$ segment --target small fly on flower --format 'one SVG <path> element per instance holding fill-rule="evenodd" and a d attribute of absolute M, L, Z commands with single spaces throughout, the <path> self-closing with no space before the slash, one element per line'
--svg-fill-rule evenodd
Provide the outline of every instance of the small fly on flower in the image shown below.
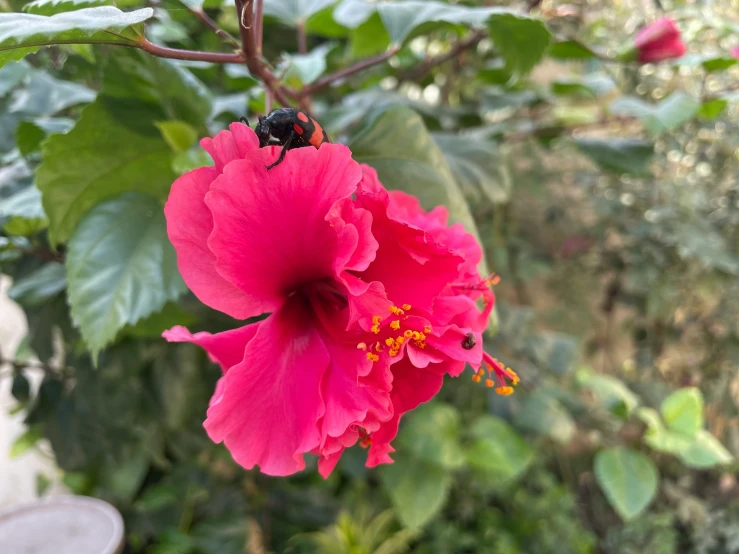
<path fill-rule="evenodd" d="M 473 349 L 476 345 L 476 338 L 472 332 L 468 332 L 464 338 L 461 343 L 462 348 L 469 350 Z"/>

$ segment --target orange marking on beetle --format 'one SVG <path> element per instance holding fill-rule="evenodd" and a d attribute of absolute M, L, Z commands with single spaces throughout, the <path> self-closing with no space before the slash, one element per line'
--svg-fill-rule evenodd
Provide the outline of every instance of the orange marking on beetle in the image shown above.
<path fill-rule="evenodd" d="M 305 114 L 301 112 L 298 112 L 297 117 L 300 121 L 302 121 L 306 123 L 309 122 L 310 118 Z"/>
<path fill-rule="evenodd" d="M 297 123 L 293 125 L 293 127 L 295 131 L 298 135 L 302 135 L 304 133 L 304 129 L 299 125 Z"/>
<path fill-rule="evenodd" d="M 322 128 L 318 122 L 312 121 L 315 127 L 313 132 L 308 141 L 311 145 L 317 148 L 323 143 L 326 142 L 325 138 L 325 134 Z"/>

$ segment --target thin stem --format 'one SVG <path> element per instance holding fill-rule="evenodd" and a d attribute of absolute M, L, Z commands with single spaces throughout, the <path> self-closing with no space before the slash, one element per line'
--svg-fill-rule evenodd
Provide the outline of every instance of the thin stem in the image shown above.
<path fill-rule="evenodd" d="M 265 87 L 265 111 L 264 109 L 265 114 L 269 114 L 272 110 L 273 106 L 273 96 L 272 92 L 269 88 Z"/>
<path fill-rule="evenodd" d="M 209 16 L 201 9 L 195 9 L 191 8 L 191 12 L 195 15 L 212 31 L 218 36 L 224 40 L 232 44 L 237 50 L 241 48 L 241 45 L 238 40 L 229 33 L 223 29 Z"/>
<path fill-rule="evenodd" d="M 434 67 L 457 57 L 460 53 L 469 48 L 476 46 L 486 35 L 485 31 L 480 30 L 473 33 L 465 39 L 459 41 L 451 48 L 449 52 L 427 59 L 418 66 L 398 76 L 399 80 L 416 80 L 424 76 Z"/>
<path fill-rule="evenodd" d="M 303 21 L 299 21 L 296 28 L 297 30 L 297 38 L 298 54 L 305 54 L 307 51 L 307 37 L 305 28 L 305 24 Z"/>
<path fill-rule="evenodd" d="M 304 97 L 314 93 L 324 88 L 338 80 L 346 78 L 365 69 L 381 63 L 387 60 L 398 52 L 399 47 L 394 47 L 384 53 L 377 56 L 365 59 L 353 65 L 326 76 L 303 88 L 298 94 L 299 97 Z"/>
<path fill-rule="evenodd" d="M 573 133 L 584 130 L 595 129 L 614 123 L 628 124 L 638 121 L 637 117 L 620 116 L 606 120 L 600 120 L 595 122 L 568 128 L 561 126 L 556 126 L 544 127 L 527 131 L 517 131 L 503 135 L 504 142 L 518 142 L 538 137 L 554 137 L 560 135 Z"/>
<path fill-rule="evenodd" d="M 263 47 L 263 31 L 264 9 L 264 0 L 256 0 L 255 18 L 255 22 L 256 26 L 255 33 L 256 51 L 258 56 L 262 57 Z"/>
<path fill-rule="evenodd" d="M 193 61 L 202 61 L 214 63 L 243 63 L 245 60 L 243 53 L 220 53 L 195 51 L 175 49 L 156 45 L 150 42 L 145 37 L 140 37 L 137 44 L 135 46 L 155 56 L 163 58 Z"/>

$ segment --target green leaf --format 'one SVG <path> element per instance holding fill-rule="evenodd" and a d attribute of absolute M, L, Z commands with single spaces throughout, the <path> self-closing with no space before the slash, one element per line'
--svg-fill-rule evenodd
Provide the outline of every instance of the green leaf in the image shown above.
<path fill-rule="evenodd" d="M 165 121 L 154 123 L 160 131 L 164 139 L 173 151 L 178 153 L 186 151 L 194 144 L 198 137 L 197 131 L 190 125 L 182 121 Z"/>
<path fill-rule="evenodd" d="M 578 372 L 578 379 L 581 386 L 592 392 L 598 402 L 607 410 L 624 419 L 627 419 L 629 415 L 639 404 L 639 398 L 620 380 L 612 376 L 608 375 L 593 374 L 585 371 Z"/>
<path fill-rule="evenodd" d="M 9 63 L 0 69 L 0 97 L 4 96 L 18 85 L 23 82 L 26 77 L 33 71 L 32 66 L 25 61 Z"/>
<path fill-rule="evenodd" d="M 431 22 L 442 22 L 454 24 L 462 24 L 474 26 L 482 26 L 491 14 L 506 15 L 514 15 L 512 11 L 499 8 L 471 7 L 463 5 L 453 5 L 432 1 L 407 0 L 402 2 L 384 3 L 376 4 L 378 12 L 393 43 L 402 44 L 418 26 Z"/>
<path fill-rule="evenodd" d="M 554 43 L 551 46 L 548 53 L 551 57 L 559 59 L 575 59 L 579 60 L 596 58 L 595 52 L 583 44 L 575 40 L 568 40 Z"/>
<path fill-rule="evenodd" d="M 64 265 L 56 262 L 52 262 L 44 265 L 39 269 L 21 279 L 14 282 L 12 287 L 8 291 L 8 295 L 11 299 L 20 304 L 26 306 L 30 306 L 39 305 L 50 300 L 66 288 L 66 275 Z"/>
<path fill-rule="evenodd" d="M 689 448 L 694 439 L 692 437 L 666 429 L 658 412 L 651 408 L 645 407 L 641 407 L 636 410 L 636 415 L 647 425 L 648 429 L 644 437 L 644 442 L 651 448 L 658 451 L 676 454 Z"/>
<path fill-rule="evenodd" d="M 81 7 L 104 5 L 113 5 L 112 0 L 34 0 L 23 7 L 24 12 L 47 16 L 53 15 L 59 13 L 75 10 Z"/>
<path fill-rule="evenodd" d="M 654 151 L 654 143 L 635 138 L 610 138 L 606 139 L 580 138 L 573 141 L 580 151 L 589 157 L 603 169 L 616 172 L 644 176 L 649 174 L 649 167 Z"/>
<path fill-rule="evenodd" d="M 734 461 L 734 457 L 730 453 L 712 434 L 705 430 L 700 430 L 696 436 L 694 441 L 686 448 L 677 453 L 683 463 L 690 467 L 703 469 L 731 463 Z"/>
<path fill-rule="evenodd" d="M 670 429 L 693 438 L 704 426 L 704 401 L 701 393 L 697 388 L 691 387 L 680 389 L 674 392 L 664 400 L 661 406 L 661 412 L 664 419 Z"/>
<path fill-rule="evenodd" d="M 159 310 L 168 302 L 187 290 L 178 272 L 175 252 L 168 240 L 162 206 L 155 198 L 138 193 L 126 193 L 96 206 L 83 218 L 69 243 L 67 258 L 67 275 L 69 300 L 73 321 L 80 330 L 95 359 L 99 351 L 113 340 L 119 330 L 127 324 L 133 324 Z"/>
<path fill-rule="evenodd" d="M 22 121 L 18 126 L 16 130 L 16 142 L 21 155 L 26 157 L 39 150 L 41 142 L 46 136 L 45 131 L 30 121 Z"/>
<path fill-rule="evenodd" d="M 374 14 L 376 14 L 376 5 L 364 0 L 342 0 L 335 9 L 333 15 L 335 21 L 340 24 L 350 29 L 355 29 L 366 22 Z"/>
<path fill-rule="evenodd" d="M 677 91 L 656 105 L 650 104 L 638 98 L 632 97 L 623 97 L 614 101 L 609 108 L 613 114 L 620 115 L 635 116 L 641 120 L 649 132 L 655 135 L 667 132 L 678 127 L 692 118 L 698 111 L 700 104 L 693 97 L 682 91 Z"/>
<path fill-rule="evenodd" d="M 165 305 L 163 309 L 141 320 L 134 325 L 125 327 L 121 332 L 123 335 L 140 338 L 150 338 L 161 337 L 162 332 L 176 325 L 181 325 L 187 327 L 197 322 L 197 318 L 187 311 L 178 303 L 170 302 Z"/>
<path fill-rule="evenodd" d="M 27 81 L 27 86 L 14 92 L 9 107 L 10 112 L 36 116 L 50 116 L 77 104 L 93 102 L 97 94 L 87 87 L 77 83 L 57 79 L 43 71 L 32 71 Z"/>
<path fill-rule="evenodd" d="M 534 20 L 524 14 L 503 8 L 473 7 L 460 4 L 453 5 L 429 0 L 406 0 L 401 2 L 379 3 L 362 0 L 343 0 L 333 13 L 336 22 L 350 29 L 355 29 L 369 20 L 377 12 L 392 42 L 399 45 L 405 42 L 419 26 L 433 22 L 465 25 L 482 27 L 491 16 L 500 16 Z"/>
<path fill-rule="evenodd" d="M 512 179 L 505 160 L 497 145 L 483 137 L 438 132 L 431 135 L 438 147 L 444 154 L 455 179 L 465 196 L 471 202 L 480 202 L 485 198 L 494 203 L 504 203 L 509 200 L 512 186 Z"/>
<path fill-rule="evenodd" d="M 282 67 L 280 73 L 284 72 L 286 81 L 295 86 L 311 83 L 320 77 L 326 70 L 327 65 L 326 58 L 330 51 L 334 49 L 337 43 L 329 42 L 321 45 L 316 48 L 309 53 L 302 55 L 291 55 L 286 58 L 284 67 Z"/>
<path fill-rule="evenodd" d="M 714 98 L 716 99 L 709 100 L 702 103 L 698 111 L 698 116 L 704 119 L 711 121 L 718 117 L 728 105 L 728 100 L 719 98 Z"/>
<path fill-rule="evenodd" d="M 397 513 L 403 524 L 410 529 L 419 529 L 431 520 L 441 509 L 446 501 L 452 481 L 451 475 L 446 469 L 434 464 L 418 460 L 409 455 L 398 453 L 393 464 L 384 465 L 378 468 L 378 473 L 386 491 L 389 495 Z"/>
<path fill-rule="evenodd" d="M 723 71 L 732 67 L 737 64 L 737 59 L 731 56 L 720 56 L 704 60 L 701 64 L 706 71 L 711 72 Z"/>
<path fill-rule="evenodd" d="M 539 366 L 549 370 L 558 375 L 563 375 L 569 372 L 574 366 L 578 353 L 578 343 L 572 336 L 561 333 L 549 331 L 540 331 L 526 337 L 526 346 L 527 350 Z"/>
<path fill-rule="evenodd" d="M 544 389 L 539 388 L 525 398 L 516 415 L 514 421 L 516 426 L 522 429 L 534 432 L 548 437 L 560 444 L 568 444 L 573 437 L 577 429 L 574 421 L 569 413 L 555 397 Z"/>
<path fill-rule="evenodd" d="M 10 61 L 18 60 L 30 53 L 36 52 L 41 47 L 53 44 L 98 43 L 103 44 L 134 44 L 142 32 L 142 23 L 153 16 L 153 9 L 145 8 L 129 12 L 124 12 L 112 6 L 101 6 L 47 16 L 31 14 L 11 13 L 0 13 L 0 66 Z"/>
<path fill-rule="evenodd" d="M 337 2 L 337 0 L 270 0 L 264 3 L 264 14 L 278 19 L 287 25 L 295 27 L 299 24 L 304 23 L 313 15 Z"/>
<path fill-rule="evenodd" d="M 496 13 L 489 18 L 489 33 L 496 49 L 505 60 L 506 66 L 511 73 L 519 76 L 527 74 L 543 57 L 549 46 L 551 35 L 543 22 L 522 14 L 504 13 Z"/>
<path fill-rule="evenodd" d="M 8 234 L 18 236 L 30 236 L 46 228 L 48 222 L 41 204 L 41 194 L 35 186 L 31 185 L 21 190 L 10 197 L 0 200 L 0 219 L 7 218 L 2 227 Z"/>
<path fill-rule="evenodd" d="M 488 481 L 492 482 L 509 481 L 517 478 L 527 469 L 534 457 L 534 453 L 531 448 L 504 420 L 490 416 L 484 415 L 477 419 L 470 430 L 474 441 L 466 450 L 467 463 L 471 468 L 479 473 Z"/>
<path fill-rule="evenodd" d="M 439 403 L 428 403 L 419 407 L 403 419 L 403 425 L 397 440 L 408 452 L 412 452 L 418 459 L 427 461 L 448 469 L 455 469 L 464 465 L 464 458 L 459 441 L 459 434 L 460 420 L 458 411 L 450 405 Z"/>
<path fill-rule="evenodd" d="M 164 198 L 176 176 L 171 168 L 173 153 L 152 122 L 161 119 L 161 112 L 144 103 L 132 101 L 119 101 L 102 96 L 83 110 L 81 118 L 68 134 L 51 136 L 43 145 L 43 161 L 36 172 L 37 186 L 41 190 L 44 207 L 50 222 L 49 236 L 53 245 L 67 240 L 84 214 L 102 200 L 126 191 L 137 190 Z"/>
<path fill-rule="evenodd" d="M 14 440 L 11 446 L 9 454 L 9 458 L 13 459 L 25 453 L 35 446 L 35 445 L 43 436 L 39 427 L 33 426 L 28 428 L 25 432 Z"/>
<path fill-rule="evenodd" d="M 195 146 L 185 151 L 177 154 L 173 160 L 172 167 L 175 172 L 180 175 L 197 168 L 207 166 L 212 166 L 214 162 L 208 153 L 198 146 Z"/>
<path fill-rule="evenodd" d="M 638 452 L 620 447 L 603 450 L 597 453 L 595 457 L 594 469 L 597 481 L 604 492 L 610 504 L 622 518 L 627 521 L 633 519 L 644 511 L 655 497 L 657 490 L 659 476 L 656 467 L 649 458 Z"/>
<path fill-rule="evenodd" d="M 103 80 L 103 92 L 106 96 L 138 102 L 147 102 L 160 107 L 164 115 L 161 119 L 184 121 L 203 133 L 206 129 L 205 125 L 212 113 L 211 93 L 204 84 L 187 69 L 175 61 L 158 58 L 136 50 L 118 49 L 115 53 L 107 58 Z"/>
<path fill-rule="evenodd" d="M 391 40 L 378 14 L 374 12 L 369 19 L 350 32 L 350 49 L 353 56 L 359 58 L 368 57 L 382 53 L 386 51 L 390 44 Z"/>
<path fill-rule="evenodd" d="M 31 391 L 29 382 L 26 376 L 21 372 L 17 372 L 13 377 L 11 388 L 11 394 L 17 401 L 24 404 L 28 402 L 31 396 Z"/>

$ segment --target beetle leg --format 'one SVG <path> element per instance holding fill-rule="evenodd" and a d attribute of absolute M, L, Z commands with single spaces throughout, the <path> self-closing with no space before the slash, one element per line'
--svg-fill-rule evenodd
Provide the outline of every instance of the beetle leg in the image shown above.
<path fill-rule="evenodd" d="M 248 119 L 244 116 L 243 116 L 239 118 L 239 121 L 247 126 L 250 126 Z"/>
<path fill-rule="evenodd" d="M 282 162 L 291 143 L 295 137 L 295 132 L 293 131 L 289 136 L 284 145 L 277 160 L 269 166 L 266 166 L 267 170 L 269 170 L 280 164 Z"/>

